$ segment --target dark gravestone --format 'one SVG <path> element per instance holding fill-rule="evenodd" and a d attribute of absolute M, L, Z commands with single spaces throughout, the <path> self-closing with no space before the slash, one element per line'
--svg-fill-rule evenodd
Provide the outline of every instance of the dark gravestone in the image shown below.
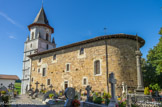
<path fill-rule="evenodd" d="M 70 87 L 68 88 L 66 88 L 65 93 L 66 101 L 64 107 L 72 107 L 72 101 L 74 100 L 75 94 L 75 89 Z"/>
<path fill-rule="evenodd" d="M 90 90 L 93 88 L 88 85 L 86 88 L 87 92 L 87 100 L 85 101 L 89 102 L 90 101 L 89 97 L 90 99 Z"/>
<path fill-rule="evenodd" d="M 49 91 L 45 94 L 44 95 L 42 99 L 42 101 L 45 101 L 48 97 L 49 99 L 49 94 L 54 94 L 54 97 L 56 95 L 54 91 Z"/>
<path fill-rule="evenodd" d="M 34 84 L 36 84 L 36 88 L 35 92 L 39 92 L 38 87 L 39 82 L 38 81 Z"/>

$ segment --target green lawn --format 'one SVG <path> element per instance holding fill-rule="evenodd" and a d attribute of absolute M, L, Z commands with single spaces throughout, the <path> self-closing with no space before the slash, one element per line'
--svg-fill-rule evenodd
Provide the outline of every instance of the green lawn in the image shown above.
<path fill-rule="evenodd" d="M 15 88 L 18 92 L 20 95 L 21 91 L 21 83 L 15 83 Z"/>

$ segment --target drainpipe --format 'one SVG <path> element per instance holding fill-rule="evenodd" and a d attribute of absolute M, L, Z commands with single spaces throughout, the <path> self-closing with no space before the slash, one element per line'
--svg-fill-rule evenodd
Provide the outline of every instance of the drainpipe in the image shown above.
<path fill-rule="evenodd" d="M 107 40 L 105 40 L 105 50 L 106 62 L 106 74 L 107 84 L 106 82 L 107 86 L 107 93 L 109 93 L 109 83 L 108 70 L 108 53 Z"/>

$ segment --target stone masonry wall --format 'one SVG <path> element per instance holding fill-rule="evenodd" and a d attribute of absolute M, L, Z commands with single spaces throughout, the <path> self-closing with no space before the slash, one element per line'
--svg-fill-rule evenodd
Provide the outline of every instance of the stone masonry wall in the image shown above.
<path fill-rule="evenodd" d="M 45 87 L 48 88 L 47 83 L 47 79 L 50 79 L 52 84 L 57 92 L 61 90 L 64 90 L 64 81 L 68 81 L 69 85 L 69 87 L 74 87 L 78 90 L 81 89 L 85 92 L 85 85 L 83 85 L 83 77 L 87 78 L 88 82 L 88 84 L 92 86 L 92 90 L 102 92 L 107 90 L 106 81 L 106 52 L 105 40 L 101 40 L 103 41 L 98 41 L 91 43 L 86 44 L 79 46 L 77 46 L 59 51 L 54 52 L 42 55 L 36 56 L 32 58 L 31 78 L 33 78 L 34 82 L 31 82 L 33 88 L 35 89 L 35 82 L 37 81 L 41 84 L 42 83 L 46 85 Z M 109 39 L 107 40 L 108 58 L 108 72 L 114 72 L 115 74 L 115 78 L 117 79 L 116 90 L 116 92 L 118 96 L 121 92 L 121 88 L 120 87 L 122 82 L 125 82 L 130 90 L 133 86 L 135 88 L 137 85 L 136 59 L 135 55 L 136 47 L 136 41 L 128 39 Z M 94 61 L 96 60 L 100 60 L 101 62 L 101 75 L 94 75 Z M 46 76 L 42 77 L 42 70 L 45 66 L 46 70 Z M 79 55 L 79 51 L 82 47 L 84 48 L 84 52 L 86 52 L 82 55 Z M 70 72 L 66 72 L 66 64 L 70 64 Z M 53 55 L 56 54 L 57 56 L 56 60 L 53 60 Z M 42 60 L 40 64 L 38 60 L 41 56 Z M 40 69 L 40 72 L 38 72 L 38 69 Z"/>

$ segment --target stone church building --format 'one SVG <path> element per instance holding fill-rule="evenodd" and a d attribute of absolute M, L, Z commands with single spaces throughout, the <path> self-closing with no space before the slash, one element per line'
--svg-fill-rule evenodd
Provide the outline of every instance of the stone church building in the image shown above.
<path fill-rule="evenodd" d="M 25 43 L 24 58 L 24 68 L 23 74 L 24 80 L 22 85 L 22 89 L 25 94 L 25 90 L 29 87 L 30 83 L 35 90 L 36 86 L 35 84 L 37 81 L 40 83 L 38 88 L 40 89 L 40 84 L 44 84 L 47 90 L 52 83 L 53 89 L 57 92 L 61 90 L 65 90 L 68 87 L 73 87 L 77 90 L 85 90 L 85 87 L 88 85 L 92 86 L 93 91 L 103 92 L 103 91 L 107 92 L 110 88 L 108 81 L 109 79 L 108 75 L 112 72 L 116 73 L 115 74 L 115 78 L 117 79 L 116 88 L 117 94 L 121 94 L 120 93 L 122 89 L 121 86 L 123 81 L 128 86 L 128 90 L 134 90 L 137 86 L 137 77 L 136 56 L 135 52 L 137 49 L 137 44 L 136 35 L 123 34 L 119 34 L 99 36 L 94 38 L 82 41 L 75 43 L 60 47 L 56 47 L 54 39 L 51 42 L 51 34 L 55 31 L 49 24 L 43 8 L 41 9 L 33 23 L 33 24 L 29 25 L 30 35 Z M 141 48 L 145 42 L 141 37 L 138 37 L 138 42 Z"/>

